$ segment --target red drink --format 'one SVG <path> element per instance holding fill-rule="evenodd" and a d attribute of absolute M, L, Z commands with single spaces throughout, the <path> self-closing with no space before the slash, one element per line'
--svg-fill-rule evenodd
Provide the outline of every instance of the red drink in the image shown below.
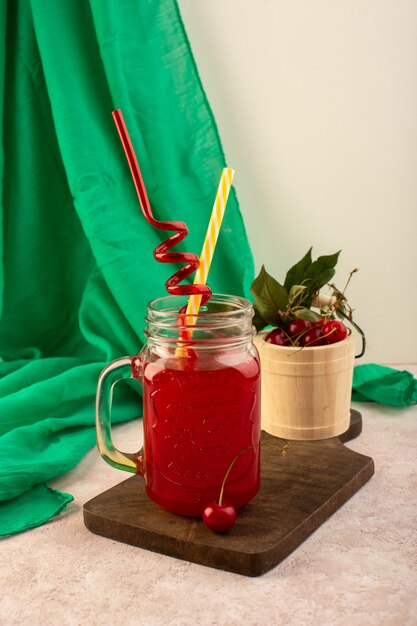
<path fill-rule="evenodd" d="M 241 297 L 214 293 L 209 301 L 201 307 L 190 323 L 190 315 L 181 314 L 187 302 L 183 296 L 170 296 L 151 301 L 147 308 L 146 344 L 140 354 L 115 360 L 101 372 L 97 388 L 96 423 L 98 448 L 103 458 L 115 468 L 143 475 L 147 493 L 152 500 L 172 513 L 198 517 L 209 503 L 218 500 L 224 478 L 230 467 L 222 499 L 237 509 L 256 497 L 260 482 L 260 367 L 258 354 L 253 342 L 254 328 L 252 324 L 253 308 L 250 302 Z M 114 446 L 111 435 L 111 415 L 112 389 L 118 381 L 130 377 L 138 379 L 143 385 L 143 413 L 144 447 L 134 454 L 123 453 Z"/>
<path fill-rule="evenodd" d="M 144 470 L 147 493 L 152 500 L 172 512 L 185 515 L 200 515 L 207 504 L 218 499 L 221 485 L 228 467 L 239 452 L 249 446 L 258 444 L 260 439 L 259 401 L 260 397 L 260 368 L 257 356 L 238 347 L 220 352 L 215 352 L 197 359 L 159 360 L 144 365 L 142 376 L 146 421 L 144 425 Z M 224 500 L 238 508 L 252 499 L 259 490 L 259 446 L 239 456 L 227 479 Z M 181 368 L 186 360 L 189 365 L 185 369 Z"/>

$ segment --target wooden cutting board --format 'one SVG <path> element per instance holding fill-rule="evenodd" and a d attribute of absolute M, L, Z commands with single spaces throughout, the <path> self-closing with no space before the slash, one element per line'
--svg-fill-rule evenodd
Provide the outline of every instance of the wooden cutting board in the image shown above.
<path fill-rule="evenodd" d="M 261 448 L 261 489 L 256 498 L 239 511 L 236 525 L 225 535 L 216 535 L 206 528 L 200 518 L 187 518 L 168 513 L 148 499 L 142 478 L 133 476 L 84 504 L 84 521 L 87 528 L 96 534 L 152 551 L 212 567 L 249 576 L 258 576 L 268 571 L 279 563 L 296 548 L 370 479 L 374 472 L 374 464 L 371 458 L 357 453 L 345 447 L 342 442 L 356 436 L 361 430 L 361 416 L 352 410 L 351 427 L 343 437 L 311 442 L 293 441 L 284 458 L 272 447 Z M 282 446 L 285 441 L 262 432 L 262 441 Z"/>

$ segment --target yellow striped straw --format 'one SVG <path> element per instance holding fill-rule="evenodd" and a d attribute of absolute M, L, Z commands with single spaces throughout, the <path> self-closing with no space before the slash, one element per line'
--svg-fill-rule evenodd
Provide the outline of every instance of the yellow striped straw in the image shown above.
<path fill-rule="evenodd" d="M 194 284 L 206 284 L 208 274 L 223 218 L 235 171 L 230 168 L 224 168 L 222 172 L 207 231 L 194 281 Z M 202 295 L 191 295 L 186 310 L 186 315 L 190 316 L 189 318 L 185 317 L 186 324 L 191 325 L 195 324 L 201 303 Z M 181 357 L 187 356 L 187 349 L 180 347 L 176 349 L 176 356 Z M 190 332 L 188 337 L 192 338 L 192 332 Z"/>
<path fill-rule="evenodd" d="M 221 226 L 235 171 L 231 168 L 223 168 L 208 227 L 205 239 L 199 261 L 199 266 L 195 274 L 194 284 L 206 284 L 207 278 Z M 197 316 L 201 303 L 202 295 L 191 295 L 187 307 L 186 314 Z M 190 318 L 195 321 L 196 317 Z"/>

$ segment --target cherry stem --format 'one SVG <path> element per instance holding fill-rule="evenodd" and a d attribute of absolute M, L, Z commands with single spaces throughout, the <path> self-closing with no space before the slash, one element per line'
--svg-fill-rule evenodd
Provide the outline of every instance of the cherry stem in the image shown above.
<path fill-rule="evenodd" d="M 293 354 L 297 354 L 300 351 L 308 347 L 316 341 L 316 339 L 313 339 L 313 340 L 303 346 L 299 347 Z M 325 338 L 333 334 L 336 332 L 334 328 L 327 333 L 321 336 L 321 338 Z M 306 329 L 308 330 L 301 332 L 300 336 L 307 333 L 309 329 Z M 347 328 L 348 333 L 350 334 L 350 332 L 351 332 L 349 328 Z M 354 326 L 356 325 L 352 322 L 351 322 Z M 361 356 L 363 353 L 362 351 Z"/>
<path fill-rule="evenodd" d="M 251 445 L 241 450 L 234 458 L 228 468 L 224 477 L 221 488 L 218 501 L 218 505 L 222 507 L 222 503 L 226 481 L 235 463 L 241 455 L 248 451 L 257 447 L 264 446 L 278 448 L 282 456 L 285 456 L 286 454 L 285 450 L 290 447 L 290 443 L 288 441 L 284 446 L 280 447 L 275 444 L 264 443 L 260 442 L 259 443 Z"/>
<path fill-rule="evenodd" d="M 341 294 L 343 298 L 345 295 L 345 293 L 349 284 L 351 279 L 352 279 L 353 274 L 359 271 L 358 268 L 354 268 L 349 274 L 347 281 Z"/>

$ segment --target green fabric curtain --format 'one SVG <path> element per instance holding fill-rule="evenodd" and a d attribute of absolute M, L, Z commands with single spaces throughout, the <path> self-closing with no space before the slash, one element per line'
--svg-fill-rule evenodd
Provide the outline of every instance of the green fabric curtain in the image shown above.
<path fill-rule="evenodd" d="M 160 219 L 180 219 L 189 225 L 189 235 L 179 249 L 200 252 L 224 160 L 216 126 L 200 81 L 175 0 L 5 0 L 0 3 L 0 76 L 2 127 L 2 216 L 0 230 L 0 530 L 1 536 L 36 526 L 61 510 L 72 496 L 48 489 L 45 482 L 72 468 L 95 442 L 94 421 L 94 398 L 98 372 L 112 359 L 139 351 L 143 343 L 143 318 L 148 300 L 165 294 L 164 284 L 175 268 L 154 262 L 152 251 L 164 237 L 147 224 L 141 214 L 125 159 L 111 116 L 112 109 L 121 108 L 134 143 L 155 215 Z M 247 295 L 253 275 L 253 263 L 236 198 L 232 191 L 209 278 L 213 291 Z M 140 395 L 126 385 L 118 394 L 115 422 L 141 415 Z"/>

